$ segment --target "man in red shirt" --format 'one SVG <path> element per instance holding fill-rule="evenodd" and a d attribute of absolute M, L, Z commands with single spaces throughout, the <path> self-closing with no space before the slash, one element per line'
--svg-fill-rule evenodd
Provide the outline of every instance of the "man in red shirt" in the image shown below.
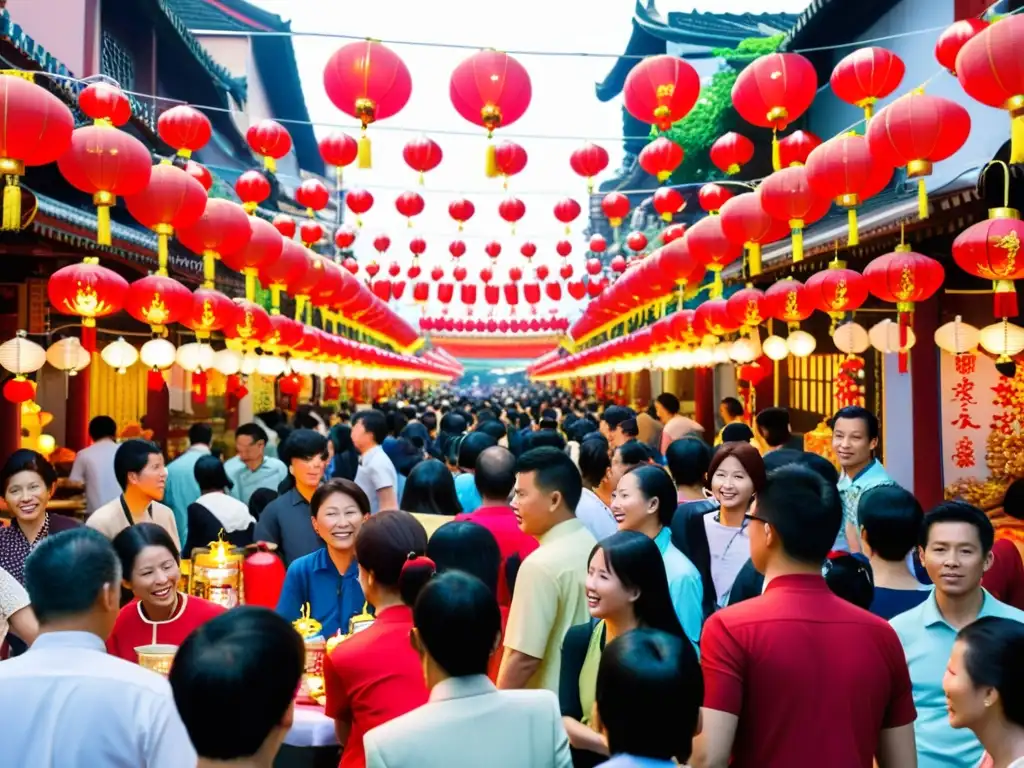
<path fill-rule="evenodd" d="M 828 764 L 829 768 L 871 768 L 875 759 L 879 768 L 913 768 L 917 765 L 913 727 L 916 715 L 905 657 L 897 635 L 887 622 L 831 594 L 820 571 L 844 518 L 837 491 L 812 470 L 791 464 L 774 471 L 748 514 L 751 557 L 758 571 L 765 574 L 766 589 L 762 595 L 715 613 L 705 625 L 701 645 L 705 690 L 702 733 L 694 740 L 694 768 L 783 768 Z"/>
<path fill-rule="evenodd" d="M 520 562 L 539 546 L 537 540 L 520 530 L 515 514 L 508 502 L 516 477 L 515 469 L 516 463 L 514 455 L 508 450 L 499 446 L 493 446 L 479 453 L 475 466 L 475 483 L 482 500 L 481 505 L 474 512 L 458 515 L 455 520 L 467 520 L 485 527 L 494 535 L 499 547 L 502 563 L 499 581 L 498 596 L 500 605 L 508 606 L 512 600 L 506 577 L 506 565 L 510 557 L 516 556 Z"/>

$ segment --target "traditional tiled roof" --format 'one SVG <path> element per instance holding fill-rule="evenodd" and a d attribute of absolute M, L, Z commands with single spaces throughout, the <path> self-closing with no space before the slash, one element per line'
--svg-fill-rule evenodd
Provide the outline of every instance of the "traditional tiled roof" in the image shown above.
<path fill-rule="evenodd" d="M 796 18 L 779 50 L 790 51 L 810 47 L 819 47 L 846 43 L 855 40 L 877 21 L 882 14 L 890 10 L 896 4 L 889 0 L 811 0 L 806 9 Z M 835 51 L 810 52 L 810 58 L 832 61 Z M 852 47 L 839 53 L 853 51 Z"/>

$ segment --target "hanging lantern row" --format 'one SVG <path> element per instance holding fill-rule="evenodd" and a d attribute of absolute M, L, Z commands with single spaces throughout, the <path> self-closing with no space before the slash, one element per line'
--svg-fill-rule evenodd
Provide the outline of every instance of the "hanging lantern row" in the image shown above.
<path fill-rule="evenodd" d="M 564 318 L 544 318 L 497 320 L 492 318 L 486 320 L 469 318 L 461 319 L 446 317 L 425 317 L 420 319 L 420 329 L 425 332 L 450 333 L 476 333 L 480 334 L 511 333 L 515 334 L 563 332 L 568 329 L 568 320 Z"/>

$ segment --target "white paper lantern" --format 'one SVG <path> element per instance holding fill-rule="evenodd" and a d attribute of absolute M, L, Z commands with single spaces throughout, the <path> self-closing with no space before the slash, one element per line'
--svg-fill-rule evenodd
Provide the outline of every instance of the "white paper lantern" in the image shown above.
<path fill-rule="evenodd" d="M 833 337 L 834 344 L 838 350 L 849 355 L 861 354 L 871 346 L 867 329 L 855 322 L 847 322 L 836 328 Z"/>
<path fill-rule="evenodd" d="M 176 361 L 179 366 L 186 371 L 192 373 L 213 368 L 215 352 L 210 345 L 201 343 L 187 343 L 178 348 L 176 355 Z"/>
<path fill-rule="evenodd" d="M 337 378 L 341 376 L 339 364 L 333 362 L 323 363 L 324 376 Z"/>
<path fill-rule="evenodd" d="M 125 341 L 123 337 L 117 337 L 119 338 L 106 346 L 101 352 L 101 358 L 110 366 L 116 369 L 119 374 L 126 373 L 127 368 L 135 364 L 139 357 L 138 351 L 129 343 Z"/>
<path fill-rule="evenodd" d="M 1006 362 L 1013 356 L 1024 350 L 1024 329 L 1005 320 L 988 326 L 980 330 L 979 341 L 980 345 L 988 352 L 999 356 L 998 362 Z"/>
<path fill-rule="evenodd" d="M 762 350 L 766 356 L 775 361 L 780 361 L 789 356 L 789 348 L 785 339 L 776 335 L 771 335 L 762 342 Z"/>
<path fill-rule="evenodd" d="M 257 372 L 262 375 L 275 377 L 285 372 L 286 366 L 286 362 L 283 358 L 267 354 L 261 356 L 257 365 Z"/>
<path fill-rule="evenodd" d="M 871 345 L 877 350 L 885 354 L 900 353 L 900 333 L 898 323 L 887 318 L 874 326 L 868 332 Z M 909 351 L 916 342 L 916 337 L 911 328 L 907 328 L 907 342 L 903 351 Z"/>
<path fill-rule="evenodd" d="M 55 342 L 46 350 L 46 358 L 50 365 L 59 370 L 64 371 L 73 376 L 88 366 L 91 361 L 91 354 L 82 346 L 78 337 L 66 337 Z"/>
<path fill-rule="evenodd" d="M 816 347 L 816 341 L 812 335 L 805 331 L 801 330 L 796 330 L 789 333 L 786 340 L 786 344 L 789 351 L 796 357 L 806 357 L 813 353 Z"/>
<path fill-rule="evenodd" d="M 139 354 L 143 363 L 148 369 L 163 370 L 169 368 L 174 364 L 176 357 L 176 349 L 172 343 L 163 338 L 155 338 L 146 342 L 142 347 Z"/>
<path fill-rule="evenodd" d="M 291 358 L 290 363 L 291 369 L 296 373 L 306 376 L 312 375 L 317 371 L 318 365 L 315 361 L 303 358 Z"/>
<path fill-rule="evenodd" d="M 746 364 L 752 362 L 760 356 L 761 349 L 759 344 L 753 339 L 745 337 L 738 340 L 733 343 L 730 348 L 730 356 L 733 361 L 742 364 Z"/>
<path fill-rule="evenodd" d="M 980 338 L 980 331 L 972 325 L 962 322 L 961 316 L 957 315 L 954 320 L 945 324 L 935 331 L 934 340 L 939 348 L 951 354 L 962 354 L 974 351 L 978 346 Z"/>
<path fill-rule="evenodd" d="M 693 361 L 694 365 L 700 367 L 706 367 L 712 365 L 714 361 L 712 350 L 706 347 L 700 347 L 694 352 Z"/>
<path fill-rule="evenodd" d="M 260 356 L 253 352 L 246 352 L 243 356 L 241 361 L 240 372 L 244 375 L 251 375 L 257 372 Z"/>
<path fill-rule="evenodd" d="M 226 376 L 237 374 L 241 369 L 243 356 L 240 352 L 230 349 L 224 349 L 214 353 L 213 368 Z"/>
<path fill-rule="evenodd" d="M 732 344 L 728 342 L 720 342 L 715 345 L 712 351 L 713 361 L 716 364 L 723 364 L 731 362 L 730 353 Z"/>
<path fill-rule="evenodd" d="M 29 340 L 24 331 L 18 331 L 15 337 L 0 345 L 0 366 L 14 374 L 23 375 L 37 371 L 46 363 L 46 350 L 40 345 Z"/>

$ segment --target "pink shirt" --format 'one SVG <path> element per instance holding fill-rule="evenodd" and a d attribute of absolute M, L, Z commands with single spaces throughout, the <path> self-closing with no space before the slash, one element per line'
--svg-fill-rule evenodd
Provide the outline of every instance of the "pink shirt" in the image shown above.
<path fill-rule="evenodd" d="M 663 456 L 666 453 L 668 446 L 674 441 L 682 438 L 691 433 L 703 434 L 704 430 L 702 426 L 694 420 L 678 414 L 670 419 L 664 426 L 661 438 L 661 452 Z"/>
<path fill-rule="evenodd" d="M 487 528 L 494 536 L 498 544 L 502 560 L 501 571 L 499 575 L 499 604 L 507 606 L 512 602 L 505 576 L 505 563 L 510 556 L 518 554 L 522 560 L 539 546 L 537 540 L 520 530 L 514 511 L 509 506 L 490 506 L 479 508 L 471 513 L 464 513 L 456 516 L 455 520 L 472 522 Z"/>

